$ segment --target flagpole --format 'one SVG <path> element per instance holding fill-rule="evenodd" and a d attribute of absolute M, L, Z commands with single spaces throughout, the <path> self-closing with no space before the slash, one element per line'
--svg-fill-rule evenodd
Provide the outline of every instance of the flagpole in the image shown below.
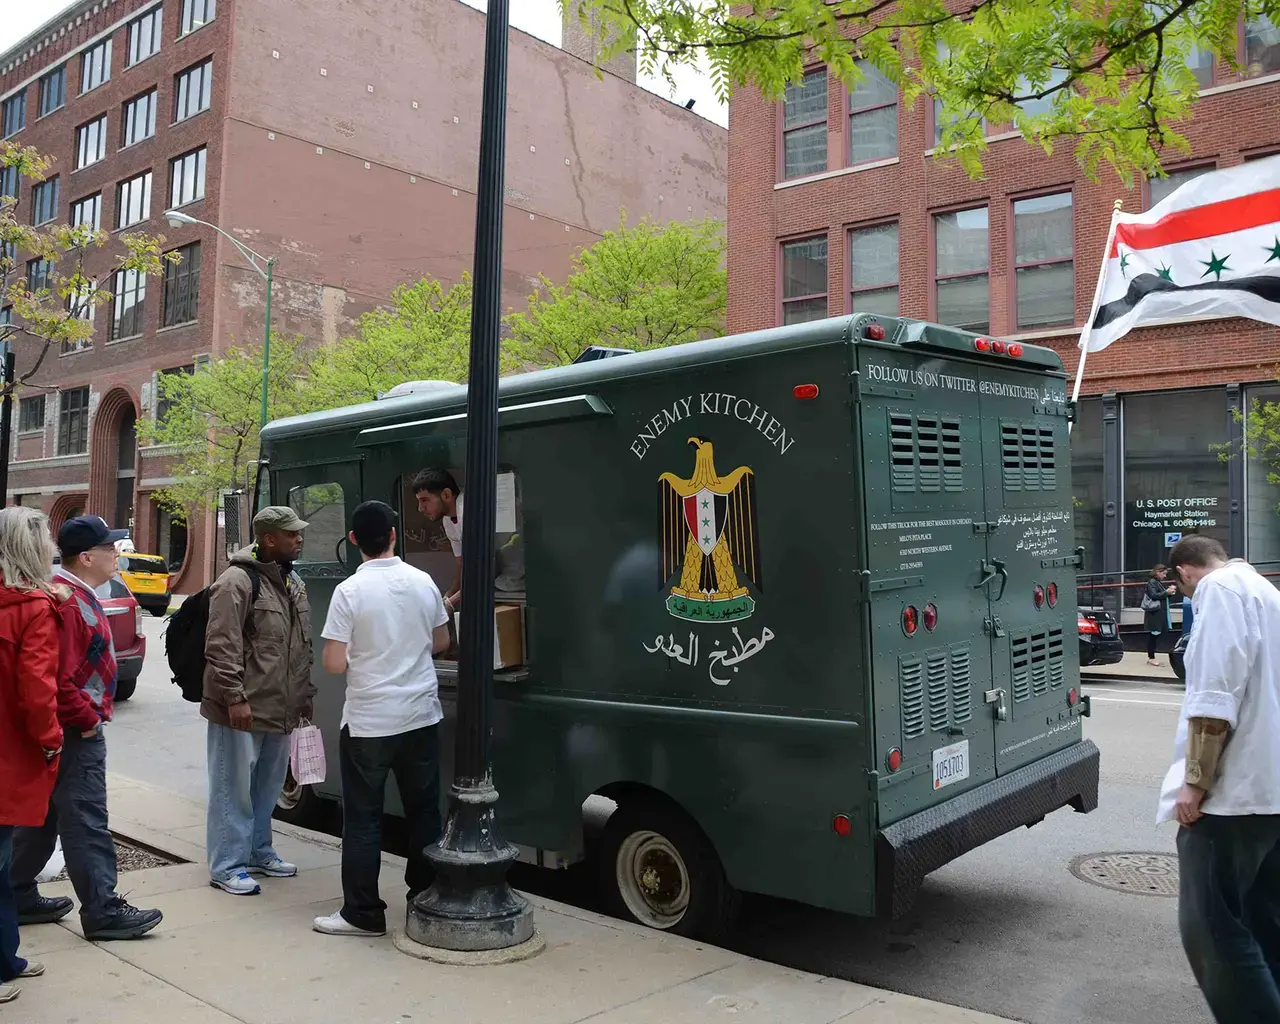
<path fill-rule="evenodd" d="M 1116 199 L 1114 204 L 1103 257 L 1091 306 L 1079 343 L 1081 350 L 1071 400 L 1073 405 L 1078 399 L 1082 384 L 1092 325 L 1096 317 L 1101 299 L 1103 283 L 1123 204 L 1122 200 Z M 1074 424 L 1069 425 L 1069 433 Z"/>

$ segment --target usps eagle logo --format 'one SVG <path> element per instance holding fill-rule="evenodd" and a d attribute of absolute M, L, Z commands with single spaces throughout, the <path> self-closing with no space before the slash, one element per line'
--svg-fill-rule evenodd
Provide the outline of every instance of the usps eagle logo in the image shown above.
<path fill-rule="evenodd" d="M 759 553 L 754 472 L 744 465 L 721 477 L 715 469 L 713 443 L 705 438 L 692 437 L 687 442 L 696 451 L 692 478 L 683 479 L 667 471 L 659 477 L 659 521 L 661 556 L 660 587 L 670 589 L 665 605 L 672 617 L 695 622 L 729 622 L 751 617 L 756 605 L 746 581 L 762 591 L 762 579 Z"/>

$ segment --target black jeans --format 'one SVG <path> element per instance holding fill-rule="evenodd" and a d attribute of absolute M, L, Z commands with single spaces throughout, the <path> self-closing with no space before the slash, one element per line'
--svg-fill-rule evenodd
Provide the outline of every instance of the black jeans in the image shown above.
<path fill-rule="evenodd" d="M 27 961 L 18 956 L 19 934 L 17 908 L 13 895 L 9 874 L 14 826 L 0 825 L 0 983 L 6 983 L 17 977 L 27 966 Z"/>
<path fill-rule="evenodd" d="M 1157 652 L 1157 648 L 1161 634 L 1154 632 L 1149 632 L 1148 637 L 1147 654 L 1148 660 L 1155 660 Z"/>
<path fill-rule="evenodd" d="M 1280 815 L 1222 816 L 1207 814 L 1192 826 L 1180 828 L 1177 839 L 1180 870 L 1179 924 L 1183 945 L 1192 969 L 1218 1024 L 1272 1024 L 1280 1020 Z"/>
<path fill-rule="evenodd" d="M 385 903 L 380 898 L 378 885 L 381 862 L 381 832 L 386 783 L 389 772 L 394 772 L 404 810 L 410 843 L 405 880 L 411 895 L 430 887 L 434 873 L 425 855 L 426 847 L 436 842 L 441 830 L 438 729 L 435 725 L 394 736 L 371 738 L 351 736 L 346 726 L 341 731 L 339 748 L 343 807 L 342 880 L 344 893 L 343 918 L 355 926 L 374 931 L 386 930 Z"/>
<path fill-rule="evenodd" d="M 104 915 L 107 901 L 116 894 L 117 866 L 114 840 L 108 828 L 105 739 L 101 730 L 94 738 L 82 738 L 77 729 L 64 732 L 64 744 L 47 818 L 42 827 L 17 827 L 14 836 L 14 852 L 10 875 L 19 912 L 39 897 L 35 879 L 54 852 L 57 838 L 61 836 L 67 871 L 80 903 L 81 920 L 95 921 Z"/>

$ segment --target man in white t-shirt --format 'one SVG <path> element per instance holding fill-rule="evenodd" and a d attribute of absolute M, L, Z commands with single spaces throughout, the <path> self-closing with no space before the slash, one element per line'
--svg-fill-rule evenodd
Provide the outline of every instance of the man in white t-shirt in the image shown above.
<path fill-rule="evenodd" d="M 1157 821 L 1177 820 L 1180 879 L 1179 923 L 1184 950 L 1213 1015 L 1220 1024 L 1257 1024 L 1280 1021 L 1280 592 L 1244 560 L 1229 560 L 1221 545 L 1210 537 L 1192 534 L 1175 545 L 1168 561 L 1184 593 L 1192 597 L 1195 624 L 1185 656 L 1186 691 L 1175 742 L 1174 763 L 1164 781 Z"/>
<path fill-rule="evenodd" d="M 454 579 L 445 597 L 445 604 L 450 613 L 458 611 L 461 599 L 463 508 L 463 495 L 455 479 L 448 470 L 434 468 L 424 470 L 415 477 L 412 485 L 420 511 L 432 522 L 442 521 L 445 534 L 449 541 L 455 558 L 455 574 Z"/>
<path fill-rule="evenodd" d="M 368 501 L 354 511 L 350 539 L 361 551 L 362 565 L 336 588 L 322 635 L 324 639 L 323 664 L 327 672 L 347 677 L 339 747 L 343 807 L 342 878 L 345 904 L 337 913 L 314 919 L 314 930 L 333 935 L 382 935 L 386 932 L 385 903 L 380 898 L 378 885 L 381 856 L 381 830 L 387 775 L 394 771 L 409 830 L 409 854 L 405 877 L 410 901 L 431 884 L 432 870 L 423 851 L 438 839 L 441 828 L 437 724 L 442 718 L 432 652 L 448 647 L 448 613 L 432 577 L 395 556 L 397 513 L 383 502 Z"/>

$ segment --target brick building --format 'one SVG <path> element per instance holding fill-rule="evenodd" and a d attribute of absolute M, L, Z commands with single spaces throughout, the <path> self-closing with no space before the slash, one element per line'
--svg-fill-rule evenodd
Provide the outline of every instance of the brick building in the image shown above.
<path fill-rule="evenodd" d="M 2 135 L 56 158 L 45 186 L 22 185 L 18 216 L 30 224 L 89 219 L 109 232 L 131 229 L 163 234 L 185 259 L 161 281 L 122 275 L 108 283 L 114 300 L 96 311 L 92 344 L 52 358 L 18 405 L 8 499 L 44 507 L 58 521 L 84 509 L 133 526 L 136 547 L 183 563 L 182 591 L 202 586 L 220 556 L 211 515 L 184 528 L 150 501 L 171 471 L 164 452 L 136 445 L 137 418 L 155 415 L 154 374 L 182 368 L 263 336 L 264 283 L 233 247 L 208 227 L 168 227 L 162 213 L 171 206 L 224 229 L 261 254 L 276 257 L 272 325 L 317 343 L 343 337 L 361 313 L 387 300 L 396 285 L 428 274 L 450 284 L 471 268 L 485 16 L 453 0 L 357 0 L 312 5 L 300 0 L 82 0 L 0 57 Z M 618 223 L 619 210 L 669 219 L 724 216 L 727 144 L 724 130 L 637 86 L 625 65 L 599 77 L 588 61 L 514 30 L 511 34 L 504 303 L 519 307 L 541 274 L 563 279 L 574 251 Z M 116 246 L 90 256 L 89 273 L 107 273 Z M 42 268 L 19 252 L 19 272 L 38 282 Z M 18 341 L 19 367 L 33 355 Z"/>
<path fill-rule="evenodd" d="M 923 101 L 908 109 L 894 86 L 874 73 L 852 94 L 818 65 L 776 105 L 744 90 L 730 106 L 728 254 L 730 330 L 741 331 L 852 311 L 897 313 L 1051 346 L 1074 375 L 1080 327 L 1089 312 L 1114 199 L 1131 211 L 1144 209 L 1190 176 L 1280 151 L 1280 31 L 1264 20 L 1239 27 L 1241 75 L 1220 63 L 1201 61 L 1202 97 L 1187 133 L 1193 150 L 1166 165 L 1169 177 L 1126 187 L 1105 167 L 1096 183 L 1081 173 L 1069 141 L 1047 155 L 999 125 L 989 125 L 984 177 L 973 181 L 953 162 L 935 160 L 934 105 Z M 1246 409 L 1253 399 L 1279 399 L 1280 329 L 1248 320 L 1177 322 L 1141 330 L 1089 358 L 1072 442 L 1078 537 L 1093 572 L 1143 571 L 1161 558 L 1191 499 L 1198 499 L 1203 529 L 1259 563 L 1280 560 L 1280 489 L 1268 483 L 1266 467 L 1240 459 L 1223 460 L 1213 448 L 1240 436 L 1232 411 Z"/>

